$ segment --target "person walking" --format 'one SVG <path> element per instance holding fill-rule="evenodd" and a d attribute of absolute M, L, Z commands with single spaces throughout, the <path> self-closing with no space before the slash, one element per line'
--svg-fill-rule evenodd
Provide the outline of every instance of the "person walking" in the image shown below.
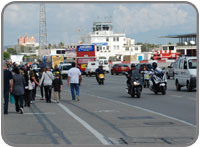
<path fill-rule="evenodd" d="M 39 86 L 39 79 L 35 77 L 37 77 L 37 76 L 34 71 L 35 70 L 31 70 L 30 73 L 30 79 L 32 83 L 33 86 L 32 95 L 31 103 L 33 103 L 35 100 L 36 93 L 37 85 Z"/>
<path fill-rule="evenodd" d="M 54 89 L 54 99 L 55 99 L 58 104 L 60 100 L 60 93 L 62 90 L 62 86 L 63 84 L 61 78 L 60 80 L 60 76 L 58 72 L 55 76 L 55 80 L 54 78 L 53 83 L 52 85 Z"/>
<path fill-rule="evenodd" d="M 44 100 L 45 98 L 44 99 L 43 89 L 44 91 L 43 81 L 40 86 L 40 90 L 41 96 L 40 100 Z M 39 82 L 40 82 L 44 71 L 44 67 L 43 69 L 42 67 L 39 73 Z"/>
<path fill-rule="evenodd" d="M 43 82 L 45 93 L 46 102 L 49 103 L 47 102 L 51 103 L 51 96 L 52 86 L 52 82 L 54 78 L 53 74 L 51 73 L 53 72 L 51 72 L 49 67 L 47 67 L 45 71 L 44 73 L 43 71 L 42 77 L 40 81 L 40 86 Z"/>
<path fill-rule="evenodd" d="M 72 100 L 77 100 L 77 101 L 81 100 L 79 98 L 79 83 L 80 85 L 79 81 L 82 81 L 81 73 L 79 69 L 77 68 L 75 63 L 73 61 L 72 66 L 72 67 L 68 72 L 68 76 L 67 85 L 70 86 L 72 98 Z M 75 94 L 74 89 L 76 92 L 76 97 Z"/>
<path fill-rule="evenodd" d="M 25 68 L 24 72 L 25 84 L 25 93 L 24 97 L 25 105 L 23 106 L 27 107 L 26 106 L 30 107 L 30 102 L 32 98 L 32 88 L 31 90 L 28 84 L 29 84 L 30 75 L 28 73 L 30 72 L 28 68 Z"/>
<path fill-rule="evenodd" d="M 8 109 L 9 95 L 10 93 L 8 92 L 12 92 L 13 86 L 13 80 L 12 73 L 7 69 L 7 65 L 4 61 L 4 67 L 3 65 L 4 73 L 4 114 L 8 114 Z"/>
<path fill-rule="evenodd" d="M 25 81 L 24 76 L 19 73 L 19 69 L 16 67 L 15 69 L 14 67 L 13 73 L 14 71 L 15 75 L 13 75 L 13 91 L 12 93 L 14 94 L 15 102 L 16 112 L 21 112 L 19 113 L 23 114 L 23 103 L 25 91 Z"/>

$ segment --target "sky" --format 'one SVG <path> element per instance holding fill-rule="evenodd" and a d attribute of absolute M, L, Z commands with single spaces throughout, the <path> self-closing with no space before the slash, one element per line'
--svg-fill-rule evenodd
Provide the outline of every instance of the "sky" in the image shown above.
<path fill-rule="evenodd" d="M 92 28 L 93 22 L 106 21 L 112 21 L 114 33 L 125 33 L 126 37 L 134 39 L 136 43 L 138 42 L 160 44 L 166 44 L 169 42 L 175 43 L 179 41 L 176 39 L 160 38 L 160 36 L 164 36 L 178 34 L 197 33 L 197 13 L 195 8 L 190 3 L 173 3 L 175 2 L 167 3 L 126 3 L 128 2 L 120 3 L 88 3 L 80 2 L 78 3 L 45 3 L 46 10 L 47 36 L 48 43 L 57 44 L 60 42 L 64 42 L 64 44 L 77 43 L 78 41 L 78 31 L 79 27 L 81 36 L 85 35 L 92 32 Z M 3 12 L 3 45 L 15 45 L 19 36 L 24 36 L 26 32 L 28 36 L 33 36 L 36 38 L 36 42 L 39 42 L 39 27 L 40 5 L 39 3 L 18 3 L 14 2 L 6 6 Z"/>

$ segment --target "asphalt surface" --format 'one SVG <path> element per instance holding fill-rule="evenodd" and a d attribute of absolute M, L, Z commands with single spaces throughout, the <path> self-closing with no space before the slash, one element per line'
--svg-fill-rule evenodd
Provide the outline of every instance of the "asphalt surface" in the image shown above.
<path fill-rule="evenodd" d="M 54 102 L 50 103 L 46 103 L 44 100 L 40 100 L 40 93 L 38 88 L 36 100 L 30 108 L 24 107 L 24 114 L 17 114 L 13 104 L 9 104 L 9 114 L 2 117 L 2 135 L 4 139 L 8 144 L 18 146 L 22 144 L 28 144 L 57 145 L 55 144 L 64 145 L 69 144 L 76 145 L 94 145 L 101 144 L 105 145 L 110 144 L 119 145 L 142 145 L 146 146 L 153 145 L 189 145 L 193 143 L 197 137 L 198 130 L 196 125 L 197 101 L 196 91 L 188 92 L 184 86 L 181 91 L 177 92 L 174 84 L 174 80 L 168 80 L 168 87 L 166 95 L 159 94 L 157 95 L 145 87 L 142 92 L 141 98 L 133 98 L 125 92 L 126 84 L 126 79 L 124 75 L 112 76 L 108 74 L 105 78 L 105 85 L 99 85 L 96 81 L 95 77 L 87 77 L 83 76 L 83 82 L 80 88 L 80 101 L 76 102 L 71 100 L 71 95 L 66 80 L 63 80 L 64 86 L 61 95 L 61 102 L 58 104 Z"/>

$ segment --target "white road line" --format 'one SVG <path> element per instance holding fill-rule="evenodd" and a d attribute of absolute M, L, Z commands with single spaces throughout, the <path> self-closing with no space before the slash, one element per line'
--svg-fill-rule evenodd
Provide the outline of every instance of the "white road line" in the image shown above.
<path fill-rule="evenodd" d="M 196 125 L 194 125 L 188 122 L 175 118 L 164 114 L 160 113 L 147 109 L 137 106 L 133 105 L 118 101 L 103 97 L 97 96 L 90 94 L 86 94 L 88 95 L 96 97 L 102 99 L 114 102 L 125 105 L 139 109 L 145 111 L 155 114 L 168 118 L 174 120 L 178 121 L 191 126 L 194 127 L 196 127 Z"/>
<path fill-rule="evenodd" d="M 53 112 L 47 112 L 45 113 L 24 113 L 24 115 L 37 115 L 46 114 L 44 115 L 49 114 L 57 114 Z"/>
<path fill-rule="evenodd" d="M 110 143 L 105 139 L 103 135 L 93 128 L 85 121 L 83 120 L 71 111 L 65 106 L 63 104 L 59 103 L 58 106 L 59 106 L 66 112 L 79 122 L 87 129 L 99 140 L 102 144 L 107 145 L 111 145 L 111 143 Z"/>

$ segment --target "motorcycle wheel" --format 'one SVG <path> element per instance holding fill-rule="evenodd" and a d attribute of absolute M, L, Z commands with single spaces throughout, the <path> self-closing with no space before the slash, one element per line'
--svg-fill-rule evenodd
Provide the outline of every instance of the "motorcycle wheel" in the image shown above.
<path fill-rule="evenodd" d="M 139 99 L 141 95 L 141 92 L 138 91 L 137 96 Z"/>
<path fill-rule="evenodd" d="M 158 94 L 158 92 L 156 91 L 153 92 L 156 94 Z"/>
<path fill-rule="evenodd" d="M 162 86 L 161 89 L 162 94 L 165 95 L 166 94 L 166 90 L 165 87 Z"/>
<path fill-rule="evenodd" d="M 131 97 L 134 98 L 136 96 L 133 94 L 131 94 Z"/>

